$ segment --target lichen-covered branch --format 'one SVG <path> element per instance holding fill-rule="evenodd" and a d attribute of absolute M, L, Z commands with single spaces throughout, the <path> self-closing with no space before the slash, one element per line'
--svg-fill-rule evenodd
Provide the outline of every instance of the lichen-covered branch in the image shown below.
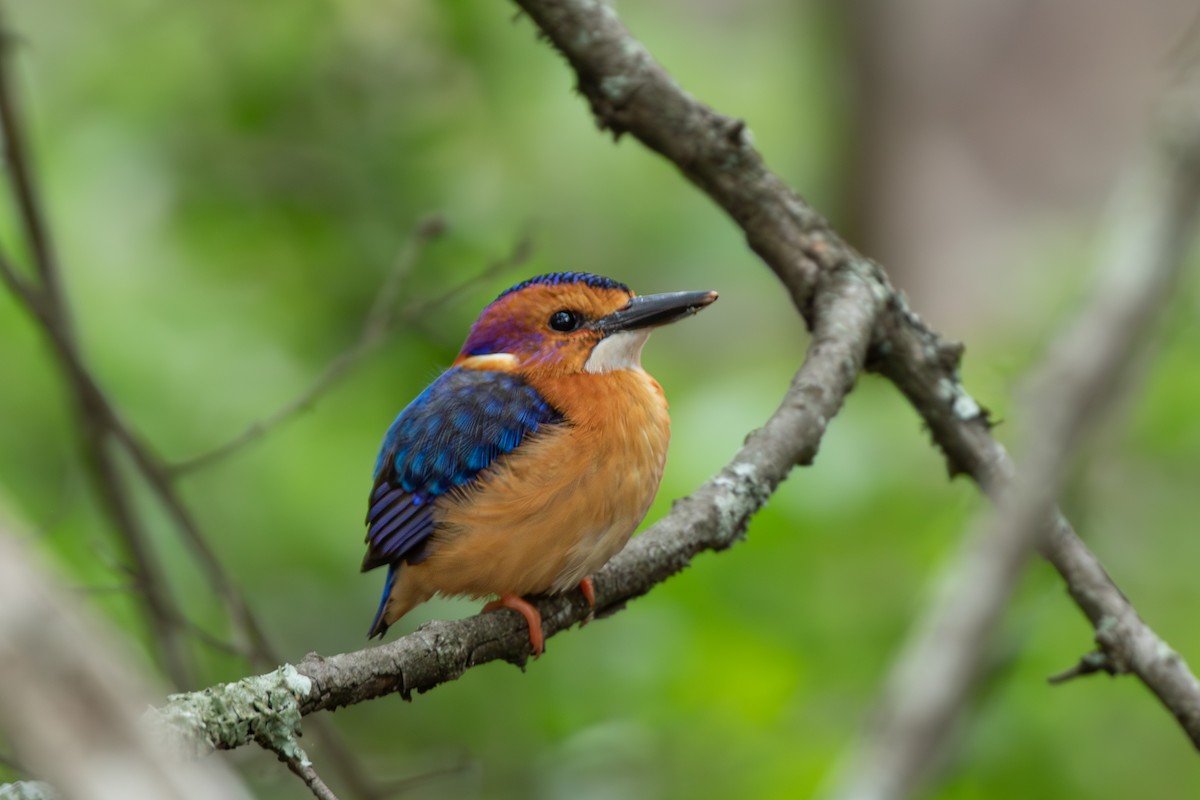
<path fill-rule="evenodd" d="M 62 796 L 48 783 L 41 781 L 18 781 L 0 785 L 0 800 L 63 800 Z"/>
<path fill-rule="evenodd" d="M 217 797 L 233 800 L 250 797 L 226 765 L 211 759 L 200 762 L 174 758 L 140 721 L 139 714 L 149 701 L 153 681 L 112 643 L 120 638 L 101 620 L 88 618 L 33 558 L 12 524 L 0 517 L 0 669 L 6 681 L 6 690 L 0 693 L 0 726 L 21 764 L 54 787 L 65 798 L 95 798 L 99 800 L 199 800 Z M 0 789 L 0 796 L 50 797 L 45 783 L 25 783 Z"/>

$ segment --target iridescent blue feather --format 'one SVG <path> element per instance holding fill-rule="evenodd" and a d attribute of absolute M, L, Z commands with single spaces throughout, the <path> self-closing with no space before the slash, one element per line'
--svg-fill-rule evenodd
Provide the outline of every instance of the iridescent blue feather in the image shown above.
<path fill-rule="evenodd" d="M 540 275 L 517 284 L 504 291 L 498 296 L 497 300 L 532 285 L 557 285 L 582 283 L 592 288 L 608 290 L 615 289 L 630 293 L 629 287 L 622 283 L 613 279 L 589 273 L 579 272 L 557 272 Z"/>
<path fill-rule="evenodd" d="M 496 459 L 516 449 L 526 437 L 544 425 L 560 423 L 563 417 L 520 377 L 509 373 L 452 368 L 439 377 L 399 415 L 386 434 L 375 468 L 375 482 L 366 519 L 368 550 L 361 567 L 365 571 L 385 564 L 418 563 L 427 555 L 426 546 L 435 526 L 434 499 L 448 492 L 467 486 Z"/>

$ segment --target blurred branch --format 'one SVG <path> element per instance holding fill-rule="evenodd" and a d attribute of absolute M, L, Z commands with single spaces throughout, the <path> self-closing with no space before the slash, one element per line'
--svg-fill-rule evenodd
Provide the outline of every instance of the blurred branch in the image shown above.
<path fill-rule="evenodd" d="M 1118 674 L 1113 664 L 1103 651 L 1094 651 L 1084 655 L 1077 664 L 1059 673 L 1048 677 L 1048 682 L 1055 685 L 1063 683 L 1078 677 L 1103 671 L 1111 675 Z"/>
<path fill-rule="evenodd" d="M 815 331 L 804 361 L 780 406 L 763 427 L 751 433 L 732 461 L 719 474 L 673 506 L 670 513 L 634 540 L 594 577 L 597 615 L 612 614 L 684 568 L 701 552 L 724 550 L 741 539 L 750 516 L 759 509 L 795 465 L 811 463 L 829 421 L 835 416 L 860 371 L 880 303 L 870 278 L 849 268 L 824 274 L 814 305 Z M 328 657 L 311 654 L 296 666 L 195 693 L 173 696 L 157 712 L 171 727 L 183 730 L 192 743 L 223 749 L 237 747 L 255 739 L 254 730 L 277 730 L 297 723 L 300 716 L 358 703 L 396 691 L 406 698 L 455 679 L 471 667 L 501 659 L 523 666 L 530 652 L 527 626 L 516 614 L 490 613 L 459 620 L 430 622 L 413 633 L 382 646 Z M 588 617 L 590 610 L 580 594 L 536 598 L 547 638 Z"/>
<path fill-rule="evenodd" d="M 247 792 L 221 762 L 212 759 L 188 764 L 172 757 L 140 723 L 152 680 L 111 645 L 121 638 L 102 621 L 90 618 L 67 602 L 70 592 L 54 583 L 22 547 L 12 526 L 0 518 L 0 661 L 8 689 L 0 694 L 0 725 L 13 745 L 20 762 L 68 798 L 159 800 L 194 798 L 249 798 Z M 45 784 L 24 783 L 0 789 L 0 796 L 48 796 Z"/>
<path fill-rule="evenodd" d="M 494 261 L 479 273 L 433 298 L 423 298 L 396 309 L 397 296 L 405 278 L 425 245 L 444 231 L 444 223 L 440 218 L 432 217 L 419 224 L 397 256 L 368 314 L 358 340 L 332 360 L 304 392 L 266 418 L 253 424 L 229 441 L 210 450 L 170 465 L 171 472 L 178 475 L 211 465 L 261 438 L 273 429 L 308 408 L 360 360 L 383 342 L 399 325 L 414 321 L 420 316 L 484 282 L 497 273 L 507 271 L 527 261 L 533 249 L 528 236 L 522 236 L 507 256 Z"/>
<path fill-rule="evenodd" d="M 21 231 L 34 262 L 37 284 L 21 278 L 7 256 L 0 253 L 0 274 L 7 285 L 41 324 L 57 355 L 60 368 L 75 387 L 74 397 L 84 444 L 84 458 L 106 512 L 117 529 L 134 564 L 134 578 L 145 599 L 144 608 L 164 667 L 177 685 L 188 685 L 193 667 L 179 623 L 182 617 L 140 522 L 110 448 L 113 416 L 104 396 L 84 368 L 61 287 L 58 270 L 32 170 L 11 74 L 13 38 L 7 31 L 0 31 L 0 131 L 3 135 L 8 182 L 16 200 Z"/>
<path fill-rule="evenodd" d="M 22 227 L 40 283 L 40 291 L 44 296 L 46 311 L 57 315 L 56 324 L 63 328 L 66 335 L 70 335 L 66 315 L 58 313 L 65 308 L 57 262 L 44 216 L 27 146 L 17 96 L 13 89 L 10 68 L 13 57 L 11 53 L 18 41 L 0 18 L 0 116 L 0 132 L 3 136 L 5 162 L 8 173 L 8 181 L 14 195 Z"/>
<path fill-rule="evenodd" d="M 207 451 L 172 464 L 169 469 L 177 475 L 207 466 L 228 456 L 267 434 L 271 430 L 309 407 L 361 358 L 381 342 L 392 327 L 396 314 L 396 303 L 399 291 L 426 245 L 441 235 L 445 229 L 445 222 L 439 217 L 430 217 L 420 223 L 405 240 L 383 282 L 367 315 L 362 329 L 356 342 L 332 360 L 308 388 L 297 397 L 264 419 L 250 425 L 241 433 L 226 442 Z"/>
<path fill-rule="evenodd" d="M 319 800 L 338 800 L 337 796 L 333 793 L 320 777 L 310 762 L 303 758 L 294 756 L 290 757 L 281 757 L 291 771 L 302 780 L 312 793 Z"/>
<path fill-rule="evenodd" d="M 40 781 L 15 781 L 15 782 L 0 784 L 0 800 L 63 800 L 61 795 L 48 783 Z"/>
<path fill-rule="evenodd" d="M 945 340 L 927 327 L 892 286 L 881 269 L 855 251 L 814 210 L 765 167 L 742 122 L 714 112 L 683 91 L 621 23 L 608 5 L 594 0 L 515 0 L 575 70 L 579 90 L 588 100 L 598 125 L 618 136 L 629 133 L 671 162 L 743 227 L 749 245 L 777 275 L 810 325 L 813 321 L 812 296 L 822 274 L 851 267 L 872 276 L 874 294 L 885 304 L 870 350 L 867 367 L 892 381 L 920 414 L 945 455 L 951 474 L 967 473 L 994 497 L 1008 485 L 1016 471 L 1003 448 L 991 437 L 988 416 L 963 387 L 958 371 L 963 346 Z M 1061 515 L 1054 510 L 1054 533 L 1043 550 L 1112 652 L 1151 654 L 1147 647 L 1158 639 L 1138 620 L 1135 612 Z M 1129 666 L 1159 697 L 1194 741 L 1200 743 L 1200 694 L 1190 689 L 1196 682 L 1176 655 L 1141 665 L 1137 658 Z"/>
<path fill-rule="evenodd" d="M 18 203 L 20 229 L 35 265 L 36 282 L 22 277 L 6 254 L 0 251 L 0 278 L 38 323 L 64 376 L 77 410 L 86 466 L 103 508 L 133 562 L 132 577 L 144 600 L 140 605 L 149 622 L 151 646 L 156 648 L 164 669 L 176 688 L 192 686 L 195 668 L 187 637 L 194 635 L 209 644 L 239 653 L 256 669 L 280 663 L 282 659 L 237 585 L 231 580 L 174 483 L 167 466 L 124 419 L 91 372 L 74 334 L 49 230 L 41 208 L 19 108 L 12 86 L 12 35 L 0 31 L 0 123 L 9 182 Z M 151 534 L 134 501 L 134 492 L 119 456 L 125 455 L 165 511 L 229 616 L 236 642 L 226 646 L 185 618 L 151 544 Z M 351 750 L 342 744 L 332 727 L 322 722 L 316 728 L 331 752 L 330 762 L 362 798 L 382 797 L 381 790 L 370 782 Z M 377 307 L 368 318 L 366 331 L 378 337 L 377 329 L 387 322 L 383 302 L 393 303 L 400 284 L 397 279 L 384 286 Z M 426 235 L 434 235 L 438 226 L 430 223 Z M 524 253 L 527 248 L 520 244 L 515 253 Z"/>
<path fill-rule="evenodd" d="M 1026 432 L 1015 477 L 996 491 L 994 510 L 979 521 L 957 557 L 944 570 L 940 586 L 894 663 L 871 725 L 845 761 L 832 796 L 849 800 L 880 800 L 905 797 L 916 787 L 948 740 L 979 679 L 989 639 L 1007 605 L 1027 559 L 1038 545 L 1052 553 L 1053 507 L 1075 450 L 1118 394 L 1134 380 L 1131 367 L 1184 268 L 1187 248 L 1194 236 L 1200 197 L 1200 124 L 1192 92 L 1183 93 L 1189 130 L 1172 132 L 1169 146 L 1153 148 L 1121 188 L 1112 222 L 1113 240 L 1100 267 L 1092 298 L 1068 329 L 1057 339 L 1037 373 L 1025 408 Z M 1163 672 L 1146 683 L 1172 689 L 1168 709 L 1187 709 L 1180 720 L 1194 744 L 1200 747 L 1200 686 L 1180 658 L 1127 607 L 1123 619 L 1130 641 L 1149 647 L 1141 655 Z M 1133 657 L 1105 643 L 1105 624 L 1100 617 L 1097 638 L 1103 648 L 1055 680 L 1102 670 L 1115 674 L 1130 671 Z M 1173 119 L 1184 118 L 1172 108 L 1167 113 Z"/>

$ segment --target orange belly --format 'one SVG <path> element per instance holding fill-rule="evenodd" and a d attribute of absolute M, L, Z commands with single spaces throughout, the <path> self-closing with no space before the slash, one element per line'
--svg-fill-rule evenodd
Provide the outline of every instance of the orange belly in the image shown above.
<path fill-rule="evenodd" d="M 438 524 L 427 558 L 419 564 L 401 566 L 384 616 L 389 624 L 434 594 L 481 596 L 505 593 L 520 595 L 569 590 L 602 566 L 624 546 L 648 510 L 660 483 L 669 437 L 669 422 L 665 400 L 656 382 L 639 369 L 601 375 L 583 375 L 557 381 L 558 386 L 538 388 L 554 406 L 564 412 L 568 422 L 530 437 L 522 446 L 481 474 L 468 490 L 438 499 Z"/>

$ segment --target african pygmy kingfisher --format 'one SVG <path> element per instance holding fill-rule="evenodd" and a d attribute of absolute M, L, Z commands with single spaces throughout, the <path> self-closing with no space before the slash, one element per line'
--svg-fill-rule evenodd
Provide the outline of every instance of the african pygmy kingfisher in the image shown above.
<path fill-rule="evenodd" d="M 640 367 L 641 351 L 652 329 L 692 315 L 717 299 L 716 291 L 686 292 L 638 296 L 616 280 L 586 273 L 562 272 L 533 277 L 505 291 L 482 311 L 454 363 L 399 414 L 386 433 L 377 460 L 367 516 L 367 550 L 361 569 L 389 567 L 382 598 L 369 635 L 380 636 L 405 613 L 435 595 L 499 596 L 483 610 L 507 607 L 524 615 L 535 656 L 545 645 L 539 612 L 522 595 L 564 592 L 578 586 L 594 607 L 591 575 L 622 548 L 647 512 L 660 484 L 669 438 L 668 406 L 660 385 Z"/>

